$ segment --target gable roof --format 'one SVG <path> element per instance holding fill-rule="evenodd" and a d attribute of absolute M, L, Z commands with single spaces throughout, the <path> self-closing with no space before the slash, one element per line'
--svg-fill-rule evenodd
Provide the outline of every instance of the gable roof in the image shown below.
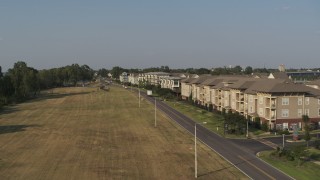
<path fill-rule="evenodd" d="M 286 81 L 282 79 L 283 80 L 277 79 L 267 79 L 269 80 L 258 81 L 253 84 L 244 92 L 250 94 L 259 92 L 270 93 L 305 93 L 313 95 L 317 95 L 318 93 L 320 96 L 320 90 L 317 90 L 306 86 L 301 84 L 295 84 L 291 82 Z"/>
<path fill-rule="evenodd" d="M 208 79 L 214 77 L 210 75 L 202 75 L 198 78 L 194 78 L 194 80 L 190 81 L 189 84 L 195 84 L 196 85 L 201 83 Z"/>
<path fill-rule="evenodd" d="M 284 72 L 272 72 L 274 73 L 269 73 L 271 74 L 267 77 L 270 79 L 289 79 L 288 75 Z"/>
<path fill-rule="evenodd" d="M 318 80 L 311 81 L 305 84 L 310 85 L 315 85 L 320 86 L 320 79 L 316 79 Z"/>

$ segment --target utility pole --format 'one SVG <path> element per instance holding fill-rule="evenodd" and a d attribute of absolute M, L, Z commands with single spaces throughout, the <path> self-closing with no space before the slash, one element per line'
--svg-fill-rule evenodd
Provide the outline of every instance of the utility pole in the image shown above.
<path fill-rule="evenodd" d="M 157 126 L 156 117 L 156 108 L 157 110 L 156 101 L 156 96 L 155 98 L 155 122 L 154 126 L 156 127 Z"/>
<path fill-rule="evenodd" d="M 247 125 L 246 134 L 246 138 L 250 137 L 249 136 L 248 131 L 249 126 L 248 128 L 248 119 L 247 121 Z"/>
<path fill-rule="evenodd" d="M 141 83 L 138 84 L 139 96 L 139 108 L 141 107 L 140 103 L 141 105 L 140 100 L 140 95 L 141 97 L 140 93 L 140 89 L 139 84 Z"/>
<path fill-rule="evenodd" d="M 197 178 L 197 149 L 196 145 L 197 139 L 197 134 L 196 130 L 197 128 L 196 127 L 197 123 L 195 123 L 195 178 Z"/>

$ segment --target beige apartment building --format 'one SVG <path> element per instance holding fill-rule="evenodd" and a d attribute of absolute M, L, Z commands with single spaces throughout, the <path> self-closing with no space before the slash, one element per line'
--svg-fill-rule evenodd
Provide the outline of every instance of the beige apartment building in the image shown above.
<path fill-rule="evenodd" d="M 190 96 L 192 92 L 191 89 L 191 82 L 197 78 L 188 78 L 186 79 L 181 80 L 181 98 L 185 100 L 189 100 L 188 99 Z"/>
<path fill-rule="evenodd" d="M 267 79 L 238 76 L 233 76 L 231 77 L 225 76 L 207 77 L 209 76 L 195 79 L 186 79 L 181 84 L 181 95 L 184 100 L 192 94 L 193 100 L 197 103 L 208 107 L 212 104 L 212 108 L 222 111 L 223 109 L 228 110 L 242 114 L 247 117 L 259 117 L 262 122 L 267 122 L 270 128 L 274 128 L 291 129 L 295 125 L 301 128 L 302 126 L 302 115 L 308 115 L 312 122 L 319 124 L 320 118 L 320 90 L 308 87 L 304 85 L 292 83 L 288 78 L 283 78 Z"/>
<path fill-rule="evenodd" d="M 182 78 L 178 77 L 165 77 L 161 79 L 161 88 L 171 89 L 174 92 L 179 93 L 181 92 L 180 85 L 181 83 L 180 82 Z"/>
<path fill-rule="evenodd" d="M 130 73 L 128 76 L 128 82 L 132 84 L 138 84 L 138 74 L 136 73 Z"/>
<path fill-rule="evenodd" d="M 151 84 L 152 85 L 161 85 L 161 79 L 166 78 L 170 76 L 170 74 L 165 72 L 150 72 L 148 73 L 143 73 L 139 74 L 139 78 L 138 78 L 140 82 L 146 82 Z"/>

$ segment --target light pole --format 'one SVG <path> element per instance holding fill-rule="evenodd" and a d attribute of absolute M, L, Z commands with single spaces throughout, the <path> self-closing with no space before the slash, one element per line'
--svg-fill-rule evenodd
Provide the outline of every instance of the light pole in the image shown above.
<path fill-rule="evenodd" d="M 197 127 L 197 123 L 195 123 L 195 134 L 194 132 L 195 136 L 195 149 L 194 147 L 195 151 L 195 178 L 197 178 L 197 148 L 196 144 L 197 140 L 197 133 L 196 129 L 197 131 L 196 125 Z"/>
<path fill-rule="evenodd" d="M 139 95 L 139 109 L 141 105 L 140 104 L 141 104 L 140 101 L 140 95 L 141 97 L 140 92 L 140 85 L 139 87 L 140 84 L 140 80 L 138 84 Z"/>
<path fill-rule="evenodd" d="M 248 131 L 248 119 L 247 121 L 247 125 L 246 134 L 246 138 L 250 137 L 249 136 Z"/>
<path fill-rule="evenodd" d="M 284 145 L 285 141 L 284 140 L 285 134 L 283 134 L 283 147 L 284 149 Z"/>
<path fill-rule="evenodd" d="M 195 178 L 197 178 L 197 124 L 199 124 L 195 122 L 195 133 L 194 131 L 195 139 L 195 148 L 194 146 L 195 152 Z M 208 122 L 203 122 L 201 123 L 205 124 Z"/>
<path fill-rule="evenodd" d="M 157 126 L 156 117 L 156 111 L 157 107 L 156 102 L 156 96 L 155 98 L 155 119 L 154 126 L 156 127 Z"/>

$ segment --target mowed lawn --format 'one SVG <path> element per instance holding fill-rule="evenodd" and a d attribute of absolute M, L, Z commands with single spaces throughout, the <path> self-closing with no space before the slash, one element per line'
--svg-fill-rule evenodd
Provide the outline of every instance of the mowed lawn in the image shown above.
<path fill-rule="evenodd" d="M 8 107 L 0 111 L 0 179 L 105 179 L 194 179 L 194 143 L 193 136 L 167 118 L 167 117 L 158 110 L 157 127 L 154 129 L 154 107 L 144 100 L 139 110 L 138 105 L 138 99 L 136 94 L 122 88 L 112 87 L 110 91 L 98 91 L 94 88 L 69 88 L 53 89 L 53 94 L 49 94 L 35 100 L 13 106 Z M 198 169 L 199 179 L 248 179 L 243 174 L 204 145 L 198 143 Z"/>

